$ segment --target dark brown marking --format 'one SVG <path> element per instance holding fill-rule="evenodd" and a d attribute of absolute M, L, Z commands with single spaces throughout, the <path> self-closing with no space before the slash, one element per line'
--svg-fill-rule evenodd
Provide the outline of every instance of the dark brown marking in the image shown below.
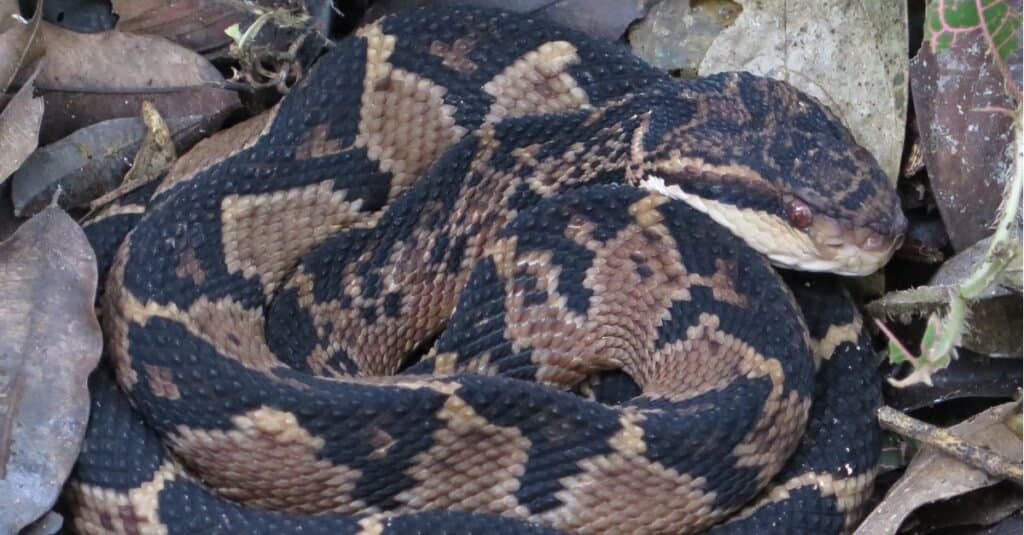
<path fill-rule="evenodd" d="M 429 49 L 431 54 L 441 58 L 444 66 L 463 74 L 467 74 L 473 72 L 478 68 L 477 64 L 470 59 L 469 56 L 475 46 L 477 39 L 473 34 L 468 36 L 459 38 L 449 43 L 437 40 L 432 42 Z"/>
<path fill-rule="evenodd" d="M 145 369 L 150 390 L 155 396 L 173 400 L 181 399 L 180 391 L 174 381 L 172 372 L 165 368 L 153 365 L 145 364 L 143 369 Z"/>
<path fill-rule="evenodd" d="M 181 278 L 191 278 L 196 285 L 200 285 L 204 283 L 206 279 L 206 275 L 196 255 L 195 251 L 192 247 L 188 247 L 180 256 L 179 263 L 175 271 L 176 275 Z"/>
<path fill-rule="evenodd" d="M 306 138 L 295 150 L 295 160 L 302 160 L 312 158 L 317 158 L 336 154 L 345 149 L 337 139 L 328 139 L 327 124 L 321 124 L 311 129 Z"/>

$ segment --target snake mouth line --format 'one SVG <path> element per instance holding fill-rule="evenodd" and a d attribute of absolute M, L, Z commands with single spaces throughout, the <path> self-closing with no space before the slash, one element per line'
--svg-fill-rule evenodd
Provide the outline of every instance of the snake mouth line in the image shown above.
<path fill-rule="evenodd" d="M 816 214 L 810 227 L 804 230 L 796 229 L 784 219 L 767 211 L 744 208 L 683 191 L 677 184 L 667 184 L 661 177 L 651 176 L 641 184 L 644 188 L 684 202 L 704 213 L 742 239 L 749 245 L 766 256 L 776 266 L 800 271 L 827 272 L 845 276 L 862 276 L 869 275 L 885 265 L 902 243 L 905 223 L 895 225 L 893 234 L 885 234 L 867 227 L 854 227 L 822 214 Z"/>
<path fill-rule="evenodd" d="M 819 253 L 817 257 L 808 256 L 788 255 L 781 252 L 767 253 L 772 263 L 782 267 L 804 271 L 829 272 L 845 276 L 866 276 L 876 271 L 886 264 L 896 250 L 902 245 L 903 236 L 887 236 L 868 229 L 854 229 L 845 232 L 843 238 L 826 242 L 818 242 L 816 248 Z"/>

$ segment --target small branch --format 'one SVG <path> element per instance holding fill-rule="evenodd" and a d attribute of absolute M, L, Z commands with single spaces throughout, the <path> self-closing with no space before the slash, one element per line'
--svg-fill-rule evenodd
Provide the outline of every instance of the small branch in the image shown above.
<path fill-rule="evenodd" d="M 946 430 L 918 420 L 890 407 L 884 406 L 879 408 L 877 414 L 881 426 L 900 435 L 920 441 L 966 464 L 983 471 L 991 476 L 1012 480 L 1019 484 L 1023 481 L 1021 464 L 996 453 L 987 448 L 962 440 Z"/>

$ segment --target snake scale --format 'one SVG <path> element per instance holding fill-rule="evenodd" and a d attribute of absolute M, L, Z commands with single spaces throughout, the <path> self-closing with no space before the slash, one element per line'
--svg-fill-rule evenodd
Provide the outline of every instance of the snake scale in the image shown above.
<path fill-rule="evenodd" d="M 85 226 L 107 276 L 102 299 L 106 362 L 91 378 L 92 413 L 83 451 L 66 493 L 75 528 L 82 533 L 545 533 L 838 532 L 851 526 L 870 487 L 881 443 L 872 411 L 880 399 L 873 352 L 855 307 L 832 276 L 775 271 L 775 267 L 846 274 L 869 274 L 889 259 L 906 225 L 894 190 L 873 159 L 825 107 L 784 83 L 737 72 L 678 82 L 620 48 L 532 18 L 474 7 L 410 10 L 366 25 L 338 45 L 270 112 L 214 137 L 236 147 L 226 158 L 200 146 L 183 156 L 162 183 L 137 188 Z"/>

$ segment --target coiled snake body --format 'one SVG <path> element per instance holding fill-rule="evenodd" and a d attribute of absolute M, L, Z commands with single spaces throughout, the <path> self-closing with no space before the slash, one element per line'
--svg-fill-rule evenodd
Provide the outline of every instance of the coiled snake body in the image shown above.
<path fill-rule="evenodd" d="M 199 146 L 183 158 L 159 187 L 136 190 L 86 228 L 108 271 L 103 307 L 109 370 L 93 374 L 93 420 L 68 494 L 78 531 L 123 533 L 302 532 L 346 533 L 537 532 L 678 533 L 700 531 L 836 532 L 850 523 L 871 480 L 879 446 L 872 412 L 878 396 L 872 353 L 855 309 L 829 279 L 802 277 L 789 288 L 769 264 L 814 271 L 865 274 L 887 261 L 905 226 L 894 192 L 875 162 L 824 107 L 783 83 L 734 72 L 687 82 L 674 81 L 616 47 L 533 20 L 487 9 L 414 10 L 369 24 L 329 53 L 269 116 L 231 129 L 237 151 L 210 163 Z"/>

